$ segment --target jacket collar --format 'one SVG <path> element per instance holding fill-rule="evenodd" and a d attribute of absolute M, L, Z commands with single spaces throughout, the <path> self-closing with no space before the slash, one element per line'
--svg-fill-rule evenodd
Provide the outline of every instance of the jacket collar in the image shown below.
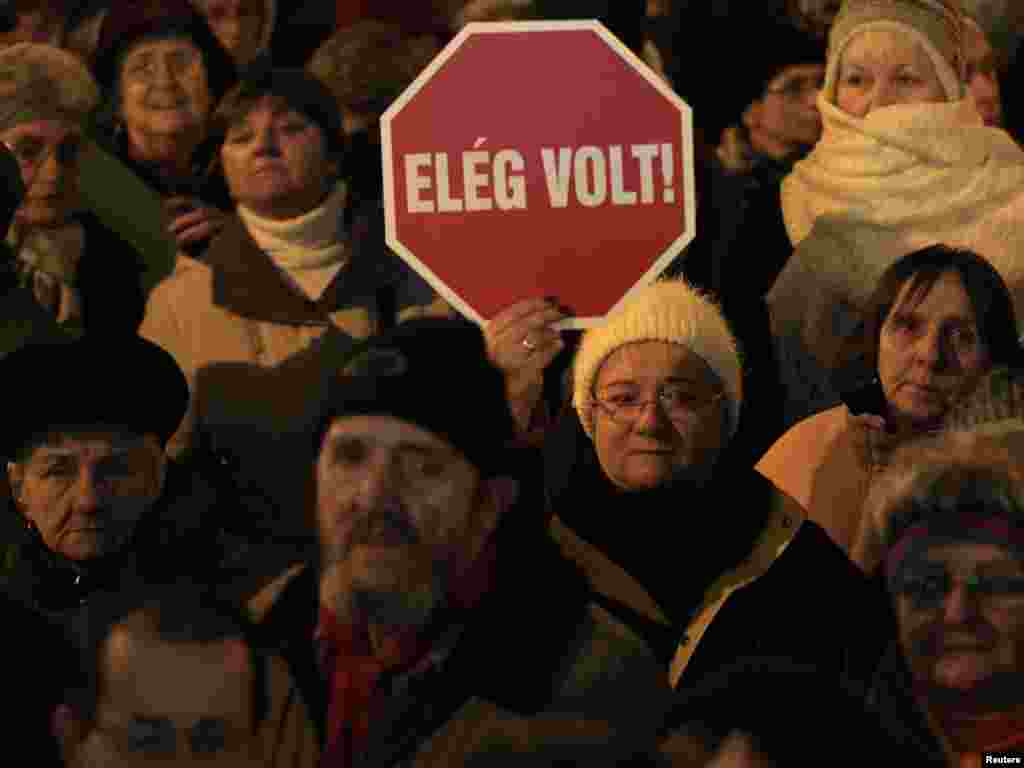
<path fill-rule="evenodd" d="M 228 223 L 211 244 L 203 259 L 213 271 L 213 304 L 247 319 L 283 325 L 306 325 L 323 326 L 330 323 L 330 314 L 345 306 L 357 297 L 372 295 L 397 283 L 400 274 L 386 259 L 373 259 L 362 239 L 355 239 L 352 245 L 352 255 L 347 265 L 342 268 L 319 299 L 315 301 L 301 295 L 293 288 L 267 255 L 254 242 L 236 215 Z"/>

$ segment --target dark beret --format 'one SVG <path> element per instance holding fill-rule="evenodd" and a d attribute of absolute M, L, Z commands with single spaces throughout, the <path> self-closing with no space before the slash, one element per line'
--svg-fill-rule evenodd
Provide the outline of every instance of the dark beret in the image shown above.
<path fill-rule="evenodd" d="M 27 345 L 0 360 L 0 379 L 5 396 L 4 426 L 0 439 L 0 453 L 8 460 L 17 457 L 33 436 L 61 426 L 88 426 L 125 428 L 141 435 L 154 434 L 164 446 L 179 426 L 187 410 L 189 395 L 187 380 L 172 356 L 160 347 L 139 337 L 125 335 L 119 337 L 101 336 L 98 340 L 87 336 L 71 342 Z"/>

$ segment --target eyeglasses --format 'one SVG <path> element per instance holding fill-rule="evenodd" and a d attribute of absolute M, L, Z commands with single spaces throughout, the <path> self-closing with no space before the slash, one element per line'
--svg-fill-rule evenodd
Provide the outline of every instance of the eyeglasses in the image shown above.
<path fill-rule="evenodd" d="M 964 579 L 954 578 L 944 566 L 926 564 L 928 565 L 906 567 L 900 575 L 893 579 L 891 586 L 894 592 L 907 598 L 914 607 L 920 610 L 939 608 L 957 584 L 962 584 L 972 596 L 988 602 L 1000 602 L 1024 598 L 1024 576 L 995 574 L 988 575 L 973 574 Z"/>
<path fill-rule="evenodd" d="M 709 396 L 695 393 L 682 386 L 673 384 L 663 384 L 657 388 L 655 399 L 641 399 L 638 393 L 630 392 L 615 393 L 604 397 L 593 396 L 594 403 L 604 410 L 613 421 L 623 425 L 635 424 L 649 405 L 656 404 L 673 423 L 685 423 L 705 408 L 717 402 L 725 395 L 721 392 Z"/>
<path fill-rule="evenodd" d="M 770 94 L 779 95 L 789 100 L 795 100 L 800 99 L 809 94 L 814 93 L 822 89 L 825 81 L 821 78 L 805 78 L 795 77 L 775 87 L 766 88 L 766 93 Z"/>

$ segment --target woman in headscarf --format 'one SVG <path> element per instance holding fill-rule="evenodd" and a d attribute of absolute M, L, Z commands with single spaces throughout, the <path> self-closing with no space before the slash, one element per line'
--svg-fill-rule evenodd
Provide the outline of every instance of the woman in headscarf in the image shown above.
<path fill-rule="evenodd" d="M 831 29 L 825 85 L 818 102 L 824 125 L 822 140 L 782 183 L 782 206 L 786 229 L 796 250 L 769 294 L 773 334 L 787 397 L 788 424 L 837 402 L 829 350 L 854 329 L 858 315 L 883 271 L 906 253 L 938 243 L 971 249 L 992 263 L 1010 287 L 1019 308 L 1024 292 L 1024 153 L 1004 131 L 986 127 L 966 86 L 965 22 L 954 0 L 846 0 Z"/>

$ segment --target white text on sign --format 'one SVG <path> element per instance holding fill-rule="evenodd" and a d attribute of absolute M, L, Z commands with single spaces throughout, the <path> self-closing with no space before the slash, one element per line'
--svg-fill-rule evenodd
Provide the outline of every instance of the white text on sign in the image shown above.
<path fill-rule="evenodd" d="M 540 153 L 549 205 L 553 208 L 567 208 L 573 199 L 583 207 L 652 205 L 659 201 L 670 205 L 676 201 L 674 152 L 671 143 L 542 148 Z M 408 213 L 422 213 L 527 209 L 526 160 L 521 152 L 513 149 L 503 149 L 493 154 L 486 150 L 475 148 L 456 156 L 455 163 L 461 163 L 461 189 L 456 189 L 448 153 L 416 153 L 403 156 Z M 626 182 L 626 167 L 630 163 L 639 177 L 639 187 L 631 190 Z M 656 170 L 660 172 L 661 190 L 656 187 Z"/>

